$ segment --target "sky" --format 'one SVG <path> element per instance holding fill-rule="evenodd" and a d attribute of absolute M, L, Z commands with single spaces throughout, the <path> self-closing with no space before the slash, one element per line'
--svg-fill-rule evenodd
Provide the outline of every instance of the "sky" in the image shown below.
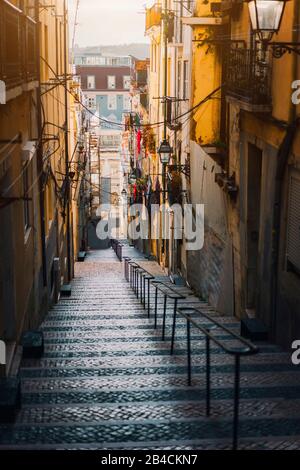
<path fill-rule="evenodd" d="M 148 43 L 147 39 L 144 34 L 145 24 L 145 5 L 150 6 L 154 4 L 154 0 L 80 0 L 75 39 L 75 44 L 82 46 L 111 45 L 116 45 L 135 42 L 142 43 Z M 77 0 L 68 0 L 70 21 L 70 34 L 72 42 L 75 10 Z"/>

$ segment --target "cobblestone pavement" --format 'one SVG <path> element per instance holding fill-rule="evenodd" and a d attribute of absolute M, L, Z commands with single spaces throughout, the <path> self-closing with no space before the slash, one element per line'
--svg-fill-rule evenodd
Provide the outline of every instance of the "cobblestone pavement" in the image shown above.
<path fill-rule="evenodd" d="M 160 328 L 154 330 L 153 317 L 149 320 L 139 301 L 124 278 L 123 269 L 112 250 L 89 253 L 85 263 L 77 263 L 71 298 L 61 300 L 50 312 L 42 326 L 45 336 L 45 354 L 41 360 L 24 360 L 22 364 L 22 407 L 15 425 L 0 425 L 0 448 L 56 449 L 231 449 L 233 405 L 233 359 L 212 346 L 212 416 L 208 419 L 205 414 L 205 344 L 200 334 L 193 330 L 193 379 L 191 388 L 187 386 L 185 325 L 178 320 L 175 354 L 170 356 L 170 329 L 171 313 L 168 317 L 166 340 L 162 341 Z M 275 346 L 263 342 L 258 356 L 242 359 L 240 422 L 240 449 L 300 449 L 300 368 L 291 365 L 290 356 Z M 165 277 L 156 263 L 145 259 L 128 246 L 125 253 L 135 257 L 160 279 Z M 219 318 L 232 329 L 237 332 L 240 324 L 233 318 Z M 187 301 L 191 304 L 197 300 L 185 287 L 181 291 L 190 294 Z M 214 316 L 214 310 L 203 303 L 201 307 Z M 158 317 L 162 317 L 162 303 L 160 299 Z"/>

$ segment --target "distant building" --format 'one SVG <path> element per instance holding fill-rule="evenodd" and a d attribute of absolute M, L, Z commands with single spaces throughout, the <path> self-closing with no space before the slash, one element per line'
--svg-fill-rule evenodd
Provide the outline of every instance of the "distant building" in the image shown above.
<path fill-rule="evenodd" d="M 122 139 L 124 115 L 137 106 L 133 85 L 136 81 L 135 63 L 136 59 L 131 56 L 123 56 L 107 55 L 97 52 L 75 52 L 74 60 L 76 75 L 80 78 L 85 104 L 90 112 L 86 111 L 86 116 L 89 122 L 89 132 L 91 140 L 89 155 L 90 162 L 91 210 L 91 222 L 89 226 L 89 246 L 93 248 L 102 248 L 106 245 L 98 239 L 95 233 L 95 229 L 99 216 L 99 205 L 110 204 L 115 208 L 119 203 L 124 185 L 124 178 L 120 151 Z"/>
<path fill-rule="evenodd" d="M 82 89 L 84 94 L 86 105 L 91 111 L 99 116 L 100 120 L 103 119 L 101 126 L 103 128 L 111 127 L 109 123 L 105 123 L 104 120 L 114 122 L 122 122 L 123 113 L 131 110 L 131 82 L 134 78 L 134 71 L 135 59 L 131 56 L 106 56 L 99 53 L 80 53 L 80 55 L 75 55 L 74 60 L 76 67 L 76 74 L 80 76 Z"/>

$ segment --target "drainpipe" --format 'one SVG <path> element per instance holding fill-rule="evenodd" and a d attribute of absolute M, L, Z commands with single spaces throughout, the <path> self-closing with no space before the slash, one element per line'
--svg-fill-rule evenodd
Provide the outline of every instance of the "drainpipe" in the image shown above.
<path fill-rule="evenodd" d="M 38 0 L 35 0 L 35 9 L 36 31 L 35 37 L 36 43 L 36 61 L 37 73 L 38 87 L 36 91 L 37 97 L 37 117 L 38 135 L 37 158 L 37 169 L 39 177 L 39 195 L 40 213 L 41 235 L 42 271 L 43 269 L 43 286 L 46 288 L 48 284 L 47 271 L 46 237 L 45 228 L 44 194 L 43 175 L 43 144 L 42 140 L 43 136 L 43 127 L 41 111 L 42 105 L 41 91 L 40 60 L 40 37 L 39 33 L 40 23 L 39 7 L 40 3 Z"/>
<path fill-rule="evenodd" d="M 300 117 L 297 117 L 296 110 L 296 105 L 292 104 L 291 103 L 289 125 L 287 129 L 286 134 L 280 147 L 278 153 L 275 186 L 275 192 L 273 216 L 273 229 L 272 252 L 272 265 L 271 310 L 271 336 L 276 340 L 277 316 L 278 309 L 277 311 L 278 276 L 280 253 L 280 242 L 281 216 L 283 184 L 286 166 L 292 149 L 297 128 L 300 121 Z M 299 3 L 295 0 L 294 3 L 294 20 L 293 35 L 292 42 L 298 42 L 299 34 L 296 25 L 298 24 L 299 12 Z M 294 53 L 293 56 L 293 81 L 297 79 L 298 55 Z"/>

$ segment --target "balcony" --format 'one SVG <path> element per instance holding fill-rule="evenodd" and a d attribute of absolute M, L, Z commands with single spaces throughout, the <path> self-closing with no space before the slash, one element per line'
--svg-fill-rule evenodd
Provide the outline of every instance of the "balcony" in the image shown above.
<path fill-rule="evenodd" d="M 151 28 L 156 26 L 160 26 L 162 18 L 162 10 L 160 5 L 155 4 L 155 5 L 148 9 L 146 9 L 146 32 L 150 30 Z"/>
<path fill-rule="evenodd" d="M 20 10 L 12 5 L 8 2 L 0 2 L 0 79 L 5 83 L 7 91 L 17 87 L 23 86 L 33 81 L 37 80 L 36 43 L 36 24 L 34 20 L 26 15 Z"/>
<path fill-rule="evenodd" d="M 271 71 L 270 58 L 267 52 L 259 50 L 249 49 L 240 47 L 230 48 L 227 58 L 226 65 L 226 90 L 228 102 L 232 98 L 239 101 L 242 109 L 254 112 L 267 112 L 271 111 L 272 98 L 271 93 Z"/>

